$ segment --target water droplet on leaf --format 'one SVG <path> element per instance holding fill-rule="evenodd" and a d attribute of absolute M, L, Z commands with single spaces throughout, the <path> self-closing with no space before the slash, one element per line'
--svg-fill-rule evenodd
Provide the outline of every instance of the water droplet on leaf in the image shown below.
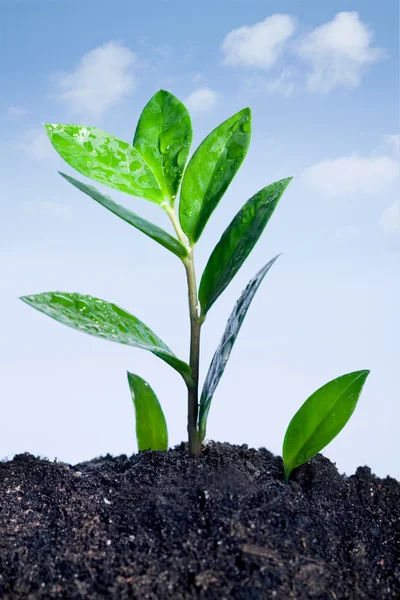
<path fill-rule="evenodd" d="M 234 159 L 238 158 L 242 156 L 244 152 L 243 146 L 234 142 L 232 142 L 228 150 L 228 154 L 227 155 L 228 159 Z"/>
<path fill-rule="evenodd" d="M 186 160 L 187 154 L 187 150 L 184 148 L 182 148 L 178 154 L 177 157 L 177 164 L 179 168 L 180 168 L 184 167 Z"/>

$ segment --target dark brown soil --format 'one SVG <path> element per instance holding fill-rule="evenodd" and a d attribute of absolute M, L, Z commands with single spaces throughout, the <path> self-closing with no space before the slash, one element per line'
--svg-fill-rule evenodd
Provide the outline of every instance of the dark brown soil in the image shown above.
<path fill-rule="evenodd" d="M 308 599 L 323 600 L 400 599 L 400 485 L 395 479 L 376 479 L 367 467 L 359 468 L 352 477 L 342 477 L 328 459 L 318 455 L 310 464 L 298 469 L 289 485 L 284 485 L 281 459 L 266 451 L 212 443 L 195 460 L 187 457 L 184 444 L 166 453 L 145 453 L 131 457 L 106 457 L 72 467 L 61 463 L 53 463 L 25 454 L 0 464 L 0 599 L 36 600 L 48 598 L 86 600 L 102 598 L 121 600 L 128 599 L 176 600 L 196 598 L 209 600 Z"/>

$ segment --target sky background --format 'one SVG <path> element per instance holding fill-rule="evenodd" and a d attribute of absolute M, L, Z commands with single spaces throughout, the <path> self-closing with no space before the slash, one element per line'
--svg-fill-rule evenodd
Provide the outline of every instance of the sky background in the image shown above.
<path fill-rule="evenodd" d="M 237 297 L 255 272 L 279 251 L 283 253 L 266 277 L 251 306 L 214 399 L 208 423 L 207 438 L 268 448 L 279 455 L 287 423 L 307 397 L 320 386 L 339 375 L 360 369 L 372 369 L 352 420 L 323 453 L 336 462 L 340 471 L 352 474 L 358 465 L 368 464 L 377 475 L 400 477 L 398 450 L 400 427 L 400 278 L 398 2 L 394 1 L 313 2 L 250 0 L 159 1 L 148 3 L 118 0 L 2 0 L 0 8 L 1 38 L 1 142 L 0 299 L 3 324 L 0 346 L 1 459 L 24 451 L 73 463 L 103 454 L 132 454 L 136 449 L 134 417 L 125 371 L 141 374 L 155 390 L 166 414 L 171 446 L 186 438 L 186 399 L 184 383 L 174 371 L 151 354 L 86 336 L 45 317 L 19 301 L 18 296 L 53 290 L 91 294 L 123 306 L 150 326 L 181 358 L 188 359 L 188 322 L 184 270 L 177 258 L 73 188 L 58 175 L 57 169 L 76 175 L 53 150 L 44 133 L 42 122 L 92 124 L 131 142 L 141 109 L 157 89 L 165 88 L 187 103 L 193 118 L 194 150 L 209 131 L 243 107 L 253 108 L 253 141 L 243 166 L 209 222 L 195 253 L 199 276 L 218 238 L 243 203 L 262 187 L 286 176 L 295 176 L 251 256 L 212 309 L 203 330 L 201 373 L 203 378 Z M 147 201 L 110 191 L 110 196 L 169 230 L 165 213 Z"/>

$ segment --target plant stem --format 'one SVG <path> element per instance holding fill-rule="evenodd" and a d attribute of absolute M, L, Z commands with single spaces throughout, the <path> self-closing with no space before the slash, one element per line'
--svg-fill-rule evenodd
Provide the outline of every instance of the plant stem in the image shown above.
<path fill-rule="evenodd" d="M 188 287 L 190 322 L 190 359 L 189 363 L 192 370 L 192 374 L 195 384 L 193 388 L 188 388 L 188 425 L 189 453 L 193 455 L 198 453 L 200 449 L 199 444 L 199 438 L 197 425 L 198 407 L 199 368 L 201 323 L 199 319 L 197 291 L 193 254 L 186 267 Z"/>
<path fill-rule="evenodd" d="M 200 441 L 197 422 L 199 398 L 198 399 L 199 377 L 200 341 L 201 326 L 203 322 L 199 315 L 196 277 L 195 270 L 193 249 L 190 244 L 181 227 L 175 211 L 171 206 L 165 210 L 170 218 L 178 238 L 185 246 L 188 252 L 188 256 L 182 259 L 186 272 L 188 291 L 190 322 L 190 355 L 189 364 L 191 368 L 194 385 L 188 386 L 188 416 L 187 423 L 189 455 L 196 455 L 200 450 Z"/>

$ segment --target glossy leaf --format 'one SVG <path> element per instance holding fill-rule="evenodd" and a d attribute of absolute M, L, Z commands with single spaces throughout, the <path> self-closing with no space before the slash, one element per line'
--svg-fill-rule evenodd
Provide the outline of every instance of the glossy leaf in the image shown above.
<path fill-rule="evenodd" d="M 168 449 L 168 435 L 166 421 L 161 407 L 156 395 L 147 382 L 138 376 L 128 372 L 128 380 L 131 392 L 136 418 L 136 434 L 139 451 L 154 450 L 159 450 L 164 451 Z"/>
<path fill-rule="evenodd" d="M 291 420 L 285 435 L 283 446 L 283 457 L 285 472 L 285 478 L 287 481 L 293 469 L 308 461 L 330 443 L 344 427 L 353 413 L 365 382 L 370 371 L 363 370 L 350 373 L 337 378 L 329 382 L 312 394 L 305 402 Z"/>
<path fill-rule="evenodd" d="M 238 170 L 246 155 L 251 135 L 251 115 L 250 108 L 245 108 L 221 124 L 209 134 L 197 149 L 190 160 L 183 178 L 179 209 L 179 215 L 182 228 L 192 243 L 197 242 L 207 222 Z"/>
<path fill-rule="evenodd" d="M 55 149 L 68 164 L 80 173 L 89 178 L 111 188 L 136 196 L 144 198 L 156 204 L 163 205 L 165 201 L 162 191 L 153 173 L 137 149 L 126 142 L 108 133 L 94 127 L 85 127 L 69 124 L 49 124 L 45 127 L 50 140 Z"/>
<path fill-rule="evenodd" d="M 93 336 L 150 351 L 178 371 L 188 383 L 192 383 L 191 370 L 188 364 L 178 359 L 163 341 L 148 327 L 136 317 L 114 304 L 91 296 L 74 293 L 66 293 L 57 291 L 21 297 L 24 302 L 41 312 L 66 325 Z"/>
<path fill-rule="evenodd" d="M 239 211 L 223 234 L 213 251 L 204 270 L 200 284 L 199 293 L 202 314 L 205 315 L 220 295 L 225 289 L 243 264 L 258 240 L 277 205 L 279 200 L 292 178 L 287 178 L 266 187 L 252 197 Z"/>
<path fill-rule="evenodd" d="M 94 187 L 88 185 L 60 172 L 61 176 L 75 187 L 92 198 L 107 209 L 166 248 L 181 258 L 187 256 L 187 251 L 183 244 L 159 227 L 137 215 L 132 211 L 117 203 L 108 196 L 101 193 Z"/>
<path fill-rule="evenodd" d="M 251 279 L 239 298 L 228 320 L 223 336 L 211 362 L 204 384 L 200 401 L 199 424 L 200 439 L 203 440 L 205 436 L 207 420 L 213 396 L 221 378 L 235 342 L 249 307 L 263 279 L 278 257 L 277 255 L 270 261 Z"/>
<path fill-rule="evenodd" d="M 153 172 L 165 196 L 173 202 L 177 194 L 192 141 L 192 128 L 189 114 L 185 106 L 174 96 L 165 90 L 159 90 L 150 100 L 143 110 L 136 129 L 133 145 L 140 153 Z"/>

